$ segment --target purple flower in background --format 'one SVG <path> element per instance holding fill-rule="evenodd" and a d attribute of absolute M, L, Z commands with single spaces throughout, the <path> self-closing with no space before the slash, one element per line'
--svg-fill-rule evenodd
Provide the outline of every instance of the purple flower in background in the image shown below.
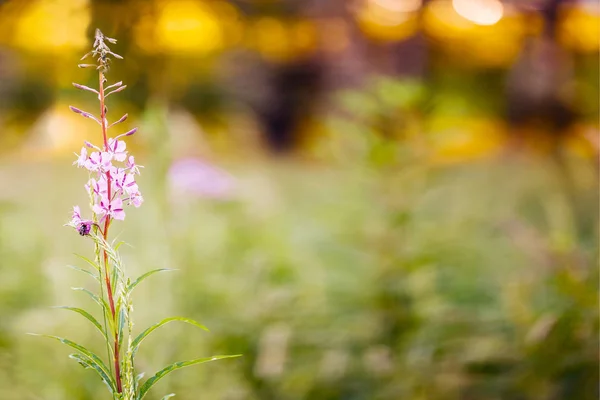
<path fill-rule="evenodd" d="M 234 190 L 234 180 L 228 173 L 209 164 L 201 160 L 193 158 L 186 158 L 174 162 L 171 167 L 168 174 L 169 184 L 175 192 L 188 196 L 201 198 L 226 199 L 231 198 Z"/>

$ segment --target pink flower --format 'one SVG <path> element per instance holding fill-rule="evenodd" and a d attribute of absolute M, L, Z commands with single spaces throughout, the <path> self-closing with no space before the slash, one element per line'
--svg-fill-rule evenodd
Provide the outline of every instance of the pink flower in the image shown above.
<path fill-rule="evenodd" d="M 99 195 L 106 196 L 108 192 L 108 186 L 107 181 L 105 175 L 100 175 L 98 179 L 91 178 L 85 186 L 86 191 L 90 192 L 90 189 L 94 194 Z M 117 187 L 113 179 L 112 181 L 111 193 L 116 193 Z"/>
<path fill-rule="evenodd" d="M 77 155 L 79 154 L 75 153 L 78 157 L 78 159 L 72 164 L 78 166 L 78 168 L 82 167 L 86 167 L 85 166 L 87 159 L 87 149 L 84 147 L 82 147 L 81 152 L 81 154 Z"/>
<path fill-rule="evenodd" d="M 135 180 L 134 175 L 135 174 L 127 173 L 121 169 L 113 178 L 113 182 L 115 183 L 117 189 L 125 192 L 129 194 L 136 192 L 138 192 L 138 186 Z"/>
<path fill-rule="evenodd" d="M 92 178 L 85 184 L 87 185 L 84 186 L 87 192 L 89 193 L 90 191 L 96 194 L 100 194 L 100 187 L 96 179 Z"/>
<path fill-rule="evenodd" d="M 129 200 L 129 204 L 131 204 L 135 206 L 136 208 L 140 207 L 144 200 L 140 192 L 133 192 L 135 193 L 131 193 Z"/>
<path fill-rule="evenodd" d="M 72 215 L 71 224 L 73 226 L 76 228 L 81 236 L 85 236 L 89 234 L 91 230 L 93 223 L 91 220 L 85 220 L 81 218 L 81 214 L 79 206 L 74 206 Z"/>
<path fill-rule="evenodd" d="M 141 173 L 140 172 L 139 168 L 143 168 L 143 166 L 139 166 L 135 164 L 134 156 L 129 156 L 127 161 L 126 163 L 127 169 L 129 169 L 131 173 L 139 175 Z"/>
<path fill-rule="evenodd" d="M 91 171 L 106 172 L 111 168 L 111 157 L 109 153 L 105 152 L 93 152 L 85 163 L 85 168 Z"/>
<path fill-rule="evenodd" d="M 74 225 L 76 225 L 81 222 L 81 214 L 80 207 L 78 206 L 74 206 L 73 209 L 71 223 Z"/>
<path fill-rule="evenodd" d="M 108 141 L 108 151 L 112 157 L 116 160 L 121 162 L 125 160 L 127 155 L 126 147 L 126 143 L 124 141 L 111 138 Z"/>
<path fill-rule="evenodd" d="M 123 204 L 121 198 L 117 197 L 110 201 L 104 196 L 102 196 L 99 204 L 94 204 L 93 209 L 94 213 L 101 217 L 100 222 L 102 222 L 107 216 L 119 220 L 124 220 L 125 216 L 125 213 L 123 209 Z"/>

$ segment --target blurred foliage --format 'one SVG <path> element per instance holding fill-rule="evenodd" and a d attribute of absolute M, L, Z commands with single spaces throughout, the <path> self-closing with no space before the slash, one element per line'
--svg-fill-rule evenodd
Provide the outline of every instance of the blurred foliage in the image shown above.
<path fill-rule="evenodd" d="M 157 392 L 177 391 L 184 398 L 262 399 L 593 399 L 597 397 L 598 355 L 597 183 L 595 172 L 584 161 L 572 158 L 578 211 L 585 213 L 594 227 L 582 230 L 550 159 L 482 161 L 442 168 L 431 165 L 421 153 L 398 149 L 396 142 L 367 142 L 365 156 L 338 160 L 325 167 L 277 160 L 249 165 L 229 165 L 239 180 L 239 196 L 225 202 L 171 198 L 163 185 L 167 152 L 150 152 L 141 185 L 154 193 L 132 218 L 121 236 L 135 246 L 123 254 L 132 273 L 152 267 L 177 267 L 180 272 L 142 287 L 134 300 L 139 327 L 173 313 L 191 316 L 212 328 L 201 340 L 181 326 L 169 347 L 154 347 L 160 338 L 150 338 L 140 365 L 149 370 L 171 360 L 212 353 L 244 353 L 240 360 L 178 373 Z M 2 213 L 2 283 L 16 275 L 9 287 L 2 286 L 4 351 L 0 391 L 11 399 L 46 398 L 100 399 L 100 382 L 65 360 L 62 350 L 21 334 L 25 331 L 41 330 L 74 336 L 85 342 L 94 334 L 73 318 L 38 306 L 73 301 L 63 288 L 81 285 L 72 274 L 62 272 L 60 265 L 74 261 L 68 252 L 86 248 L 80 237 L 58 227 L 67 215 L 55 215 L 56 208 L 67 210 L 81 174 L 41 163 L 24 169 L 33 191 L 48 192 L 50 181 L 38 175 L 41 168 L 53 177 L 55 194 L 43 205 L 23 198 L 28 192 L 14 192 L 13 208 Z M 391 107 L 414 104 L 422 95 L 418 85 L 392 89 Z M 158 149 L 166 116 L 157 104 L 146 120 Z M 376 83 L 367 98 L 386 104 L 386 91 Z M 17 165 L 3 165 L 0 173 L 12 176 Z M 385 113 L 383 106 L 378 113 L 365 113 L 366 121 Z M 39 229 L 55 233 L 32 234 L 31 221 Z M 348 98 L 347 106 L 365 101 Z M 372 157 L 382 152 L 396 157 Z M 354 141 L 350 135 L 335 141 Z"/>

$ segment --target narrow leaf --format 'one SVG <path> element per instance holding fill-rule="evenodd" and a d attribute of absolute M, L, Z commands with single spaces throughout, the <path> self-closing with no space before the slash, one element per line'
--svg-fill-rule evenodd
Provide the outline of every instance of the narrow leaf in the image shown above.
<path fill-rule="evenodd" d="M 159 272 L 168 271 L 175 271 L 175 269 L 161 268 L 159 269 L 155 269 L 145 273 L 139 277 L 132 283 L 128 286 L 126 290 L 127 292 L 131 292 L 135 287 L 145 279 L 154 274 Z"/>
<path fill-rule="evenodd" d="M 187 323 L 195 326 L 206 331 L 209 331 L 206 327 L 191 319 L 182 317 L 172 317 L 164 319 L 158 323 L 151 326 L 138 335 L 132 342 L 132 356 L 135 355 L 142 341 L 151 333 L 158 328 L 170 322 L 175 321 L 179 321 Z"/>
<path fill-rule="evenodd" d="M 101 298 L 87 289 L 79 287 L 73 287 L 72 290 L 84 292 L 86 294 L 95 302 L 101 307 L 111 330 L 114 335 L 115 329 L 114 324 L 109 305 L 103 298 Z"/>
<path fill-rule="evenodd" d="M 94 275 L 94 274 L 87 270 L 76 266 L 68 265 L 66 266 L 71 269 L 82 272 L 90 276 L 96 280 L 96 281 L 100 281 L 99 280 L 98 276 Z"/>
<path fill-rule="evenodd" d="M 106 301 L 87 289 L 79 287 L 72 287 L 71 289 L 75 291 L 81 291 L 85 293 L 93 299 L 99 306 L 105 310 L 109 311 L 110 310 L 108 305 Z"/>
<path fill-rule="evenodd" d="M 166 395 L 160 400 L 167 400 L 175 396 L 175 393 L 171 393 L 171 394 Z"/>
<path fill-rule="evenodd" d="M 59 307 L 54 307 L 56 308 L 69 310 L 77 313 L 81 315 L 87 319 L 95 326 L 106 340 L 106 336 L 104 331 L 100 323 L 90 314 L 86 311 L 80 308 L 75 307 L 63 306 L 57 306 Z"/>
<path fill-rule="evenodd" d="M 98 271 L 102 270 L 101 269 L 100 266 L 93 261 L 84 256 L 77 254 L 75 254 L 77 257 L 83 260 L 93 267 Z"/>
<path fill-rule="evenodd" d="M 145 382 L 140 389 L 140 393 L 139 400 L 143 399 L 146 394 L 154 384 L 156 384 L 158 381 L 171 372 L 185 367 L 193 365 L 228 358 L 239 357 L 242 355 L 219 355 L 221 356 L 216 356 L 185 361 L 178 362 L 171 364 L 159 371 Z"/>
<path fill-rule="evenodd" d="M 104 363 L 97 355 L 86 348 L 85 347 L 67 339 L 60 337 L 51 335 L 37 334 L 32 334 L 30 335 L 46 337 L 56 340 L 79 351 L 83 357 L 83 359 L 89 363 L 101 375 L 102 379 L 107 378 L 111 388 L 114 393 L 116 387 L 115 383 L 110 376 L 108 369 Z"/>
<path fill-rule="evenodd" d="M 96 365 L 87 359 L 83 357 L 79 354 L 72 354 L 68 357 L 76 361 L 85 368 L 91 368 L 95 370 L 100 376 L 102 381 L 106 384 L 111 394 L 115 394 L 114 393 L 115 388 L 113 386 L 111 377 L 97 365 Z"/>

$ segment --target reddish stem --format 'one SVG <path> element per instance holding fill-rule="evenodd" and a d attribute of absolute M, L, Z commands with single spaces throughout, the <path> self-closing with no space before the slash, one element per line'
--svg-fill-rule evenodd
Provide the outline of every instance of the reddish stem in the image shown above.
<path fill-rule="evenodd" d="M 108 151 L 108 145 L 106 119 L 106 113 L 104 87 L 104 76 L 102 70 L 99 73 L 99 88 L 101 112 L 100 113 L 104 147 L 104 151 Z M 106 250 L 103 251 L 105 279 L 110 309 L 113 318 L 114 326 L 117 327 L 117 319 L 114 301 L 114 297 L 108 271 L 108 256 Z M 120 368 L 120 355 L 118 330 L 115 328 L 114 347 L 114 361 L 115 375 L 118 393 L 122 393 L 122 388 Z M 103 235 L 104 240 L 107 241 L 109 228 L 111 219 L 109 215 L 106 215 L 104 226 Z M 111 187 L 112 185 L 110 172 L 106 171 L 106 176 L 108 192 L 108 199 L 111 199 Z"/>

